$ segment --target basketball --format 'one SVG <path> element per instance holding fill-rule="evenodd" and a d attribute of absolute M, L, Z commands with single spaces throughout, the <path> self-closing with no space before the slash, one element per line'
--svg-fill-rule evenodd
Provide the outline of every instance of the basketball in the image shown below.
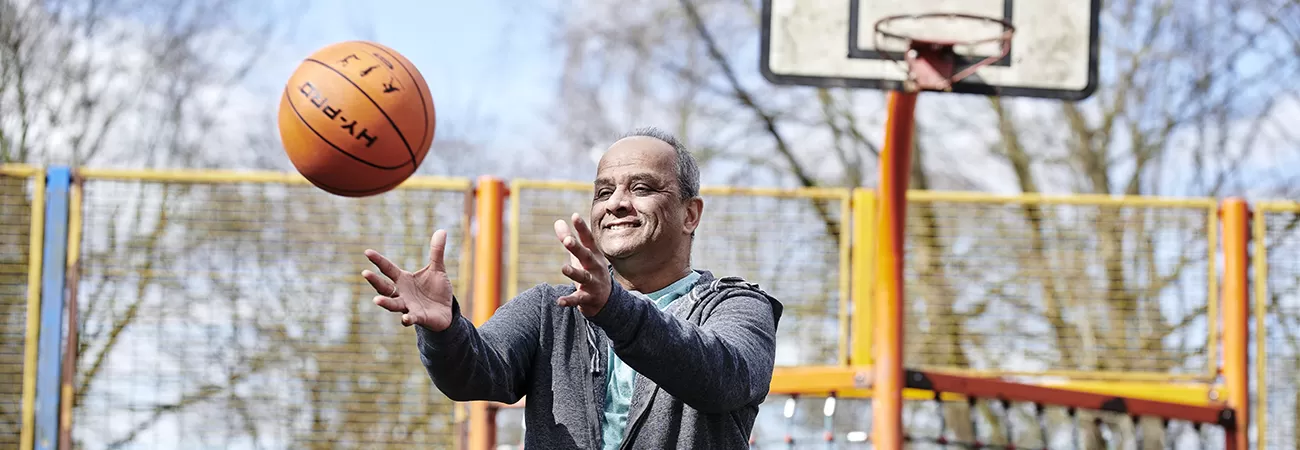
<path fill-rule="evenodd" d="M 330 45 L 316 51 L 303 60 L 289 78 L 279 103 L 278 127 L 284 149 L 296 170 L 313 185 L 332 194 L 348 197 L 372 196 L 391 190 L 410 177 L 421 164 L 433 141 L 436 121 L 433 101 L 426 82 L 414 64 L 394 50 L 377 43 L 362 41 L 348 41 Z"/>

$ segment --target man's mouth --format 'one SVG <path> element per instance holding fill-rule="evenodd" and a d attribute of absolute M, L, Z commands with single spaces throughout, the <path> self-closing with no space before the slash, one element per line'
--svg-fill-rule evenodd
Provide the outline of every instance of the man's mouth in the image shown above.
<path fill-rule="evenodd" d="M 633 221 L 622 221 L 606 224 L 603 227 L 604 229 L 613 231 L 634 228 L 639 227 L 640 223 Z"/>

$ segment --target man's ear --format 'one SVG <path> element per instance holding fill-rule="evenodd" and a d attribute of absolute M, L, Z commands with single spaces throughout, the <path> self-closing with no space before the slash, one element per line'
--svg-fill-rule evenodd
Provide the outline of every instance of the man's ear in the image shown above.
<path fill-rule="evenodd" d="M 695 197 L 687 201 L 686 208 L 686 214 L 684 226 L 684 231 L 689 235 L 693 235 L 701 220 L 703 206 L 703 199 L 699 197 Z"/>

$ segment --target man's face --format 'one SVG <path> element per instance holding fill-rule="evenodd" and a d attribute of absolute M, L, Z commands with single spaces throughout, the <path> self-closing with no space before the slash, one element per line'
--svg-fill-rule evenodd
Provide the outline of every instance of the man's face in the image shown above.
<path fill-rule="evenodd" d="M 668 256 L 683 249 L 682 243 L 697 226 L 699 213 L 688 207 L 692 202 L 681 200 L 676 167 L 676 153 L 672 146 L 658 139 L 647 137 L 630 137 L 616 142 L 601 159 L 594 184 L 594 193 L 590 218 L 597 246 L 611 260 L 624 259 L 640 254 Z"/>

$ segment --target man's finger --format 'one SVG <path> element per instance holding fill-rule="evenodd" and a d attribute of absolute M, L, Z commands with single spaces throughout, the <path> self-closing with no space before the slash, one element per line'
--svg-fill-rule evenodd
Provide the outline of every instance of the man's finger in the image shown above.
<path fill-rule="evenodd" d="M 571 236 L 570 230 L 568 224 L 563 220 L 557 220 L 554 224 L 554 230 L 557 238 L 562 242 L 564 242 L 566 237 Z"/>
<path fill-rule="evenodd" d="M 378 295 L 373 298 L 373 302 L 377 305 L 391 312 L 402 313 L 407 314 L 408 310 L 403 300 L 399 298 L 388 297 L 382 295 Z"/>
<path fill-rule="evenodd" d="M 562 243 L 567 250 L 575 257 L 583 268 L 590 271 L 600 270 L 604 269 L 592 251 L 580 244 L 576 238 L 569 236 L 562 239 Z"/>
<path fill-rule="evenodd" d="M 581 304 L 579 297 L 579 292 L 574 293 L 569 295 L 563 296 L 557 299 L 557 305 L 562 307 L 577 306 Z"/>
<path fill-rule="evenodd" d="M 368 270 L 363 270 L 362 273 L 363 278 L 375 289 L 378 294 L 392 297 L 396 296 L 396 289 L 395 284 L 387 281 L 383 279 L 377 274 Z"/>
<path fill-rule="evenodd" d="M 430 245 L 430 252 L 429 256 L 430 264 L 436 272 L 440 272 L 445 273 L 446 271 L 444 260 L 444 255 L 447 237 L 447 231 L 440 229 L 434 232 L 431 238 Z"/>
<path fill-rule="evenodd" d="M 586 270 L 576 268 L 571 265 L 566 265 L 562 267 L 561 272 L 570 279 L 580 284 L 590 284 L 592 281 L 592 274 Z"/>
<path fill-rule="evenodd" d="M 385 257 L 376 251 L 368 248 L 364 253 L 371 262 L 386 276 L 391 280 L 395 280 L 401 275 L 401 269 Z"/>
<path fill-rule="evenodd" d="M 578 237 L 583 246 L 593 251 L 598 251 L 594 240 L 594 236 L 592 231 L 587 224 L 578 213 L 574 213 L 571 218 L 572 223 Z"/>

